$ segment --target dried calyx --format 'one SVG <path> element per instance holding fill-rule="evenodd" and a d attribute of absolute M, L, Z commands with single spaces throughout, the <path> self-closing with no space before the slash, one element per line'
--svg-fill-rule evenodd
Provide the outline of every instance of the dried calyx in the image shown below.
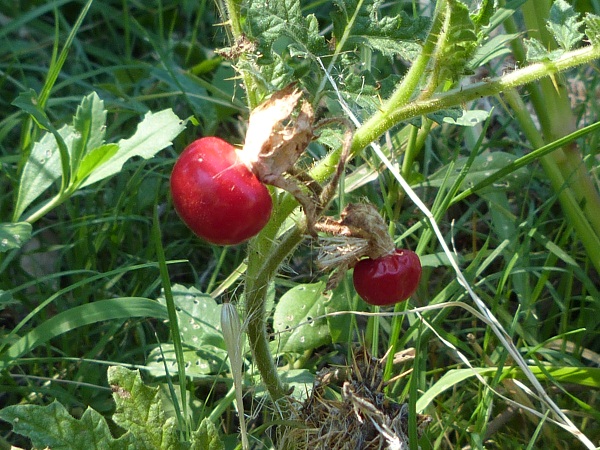
<path fill-rule="evenodd" d="M 346 161 L 350 147 L 353 131 L 352 127 L 344 120 L 331 119 L 315 124 L 313 107 L 302 99 L 302 92 L 293 85 L 289 86 L 275 93 L 266 101 L 252 111 L 243 150 L 238 151 L 239 158 L 263 183 L 277 187 L 290 193 L 302 205 L 306 218 L 306 229 L 309 234 L 316 236 L 315 224 L 319 216 L 331 201 Z M 344 136 L 342 153 L 337 171 L 327 185 L 323 187 L 302 170 L 295 167 L 296 163 L 311 141 L 316 137 L 315 132 L 325 124 L 330 124 L 334 122 L 340 123 L 347 128 Z"/>
<path fill-rule="evenodd" d="M 395 250 L 394 242 L 388 232 L 387 225 L 375 207 L 368 203 L 348 204 L 341 214 L 340 219 L 336 220 L 326 217 L 316 224 L 316 229 L 331 235 L 321 238 L 321 250 L 317 261 L 322 269 L 334 271 L 327 284 L 327 289 L 333 289 L 339 282 L 347 270 L 351 268 L 361 259 L 365 257 L 376 259 L 386 255 L 392 254 Z"/>

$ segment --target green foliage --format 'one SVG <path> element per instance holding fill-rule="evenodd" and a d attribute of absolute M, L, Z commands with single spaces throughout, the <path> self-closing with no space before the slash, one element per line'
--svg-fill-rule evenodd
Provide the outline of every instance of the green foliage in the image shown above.
<path fill-rule="evenodd" d="M 569 3 L 564 0 L 557 0 L 553 3 L 546 26 L 554 39 L 559 46 L 558 50 L 550 50 L 541 42 L 534 38 L 527 40 L 527 60 L 534 61 L 554 60 L 563 55 L 565 51 L 568 51 L 580 44 L 584 34 L 578 30 L 586 22 L 579 20 L 580 16 Z"/>
<path fill-rule="evenodd" d="M 188 442 L 180 441 L 174 418 L 166 416 L 159 393 L 159 388 L 152 388 L 145 385 L 140 377 L 139 371 L 132 371 L 118 366 L 108 368 L 108 381 L 111 387 L 116 407 L 112 420 L 126 431 L 118 438 L 113 437 L 104 417 L 89 407 L 79 419 L 72 416 L 60 402 L 56 401 L 47 406 L 25 405 L 10 406 L 0 410 L 0 418 L 12 424 L 15 432 L 28 437 L 36 448 L 48 448 L 64 450 L 86 449 L 171 450 L 224 450 L 223 445 L 212 422 L 203 420 L 192 434 Z"/>
<path fill-rule="evenodd" d="M 225 344 L 221 330 L 220 318 L 222 306 L 217 304 L 213 298 L 193 287 L 187 288 L 181 285 L 174 285 L 172 289 L 174 303 L 176 308 L 181 340 L 184 344 L 184 356 L 186 364 L 186 372 L 187 376 L 200 377 L 204 375 L 221 373 L 226 368 L 225 361 L 227 356 Z M 177 372 L 177 367 L 175 361 L 175 348 L 170 344 L 162 344 L 160 348 L 156 348 L 149 354 L 148 365 L 154 375 L 165 375 L 165 366 L 172 374 Z M 160 304 L 166 305 L 166 300 L 163 296 L 158 299 Z"/>
<path fill-rule="evenodd" d="M 415 411 L 432 414 L 434 422 L 418 444 L 423 448 L 460 447 L 555 448 L 576 438 L 597 441 L 597 413 L 592 406 L 598 386 L 598 305 L 597 268 L 599 231 L 594 173 L 598 144 L 597 74 L 589 63 L 600 56 L 600 12 L 594 2 L 441 0 L 430 2 L 337 1 L 309 3 L 293 0 L 225 1 L 222 18 L 211 2 L 71 2 L 60 0 L 48 3 L 0 2 L 0 222 L 0 387 L 4 409 L 0 411 L 0 444 L 26 446 L 16 434 L 29 437 L 38 448 L 232 448 L 240 441 L 236 413 L 261 418 L 249 427 L 253 446 L 275 447 L 266 428 L 281 436 L 293 416 L 312 389 L 318 370 L 351 364 L 357 343 L 379 358 L 389 352 L 385 374 L 386 396 L 409 405 L 409 434 L 416 435 Z M 315 108 L 317 120 L 357 117 L 351 155 L 328 215 L 335 219 L 350 202 L 369 201 L 380 210 L 397 245 L 419 252 L 424 274 L 417 295 L 394 309 L 372 309 L 355 295 L 349 270 L 332 292 L 323 293 L 327 276 L 313 261 L 323 242 L 306 239 L 297 226 L 303 218 L 292 198 L 274 189 L 274 213 L 268 228 L 246 246 L 216 248 L 197 240 L 174 214 L 168 194 L 169 174 L 178 152 L 199 135 L 219 135 L 237 144 L 242 142 L 246 110 L 288 83 L 297 83 Z M 264 337 L 264 348 L 254 339 L 237 362 L 235 395 L 219 318 L 225 297 L 241 305 L 241 329 Z M 337 166 L 340 126 L 320 128 L 298 167 L 324 185 Z M 483 320 L 464 290 L 470 285 L 528 362 L 517 369 L 508 348 Z M 553 421 L 520 416 L 518 433 L 512 421 L 499 428 L 493 419 L 514 411 L 516 401 Z M 441 228 L 442 237 L 435 241 L 432 221 L 411 202 L 398 173 L 412 186 Z M 321 400 L 341 399 L 341 384 L 327 391 Z M 385 166 L 369 144 L 374 142 L 391 162 Z M 532 407 L 522 400 L 532 390 L 538 395 Z M 138 371 L 125 370 L 121 365 L 138 367 L 150 384 L 145 386 Z M 414 358 L 406 366 L 397 358 L 406 352 Z M 451 269 L 455 260 L 467 281 Z M 562 422 L 565 414 L 580 432 Z M 549 398 L 563 415 L 553 413 Z M 103 369 L 110 365 L 108 385 Z"/>
<path fill-rule="evenodd" d="M 280 334 L 280 338 L 274 341 L 274 345 L 278 352 L 296 352 L 300 353 L 329 343 L 331 340 L 326 319 L 321 317 L 325 314 L 323 290 L 324 283 L 300 285 L 289 290 L 281 297 L 276 307 L 273 318 L 274 330 Z"/>
<path fill-rule="evenodd" d="M 470 60 L 474 54 L 477 47 L 477 40 L 476 27 L 473 21 L 468 7 L 460 1 L 454 0 L 450 0 L 446 2 L 445 9 L 440 19 L 444 22 L 438 42 L 435 57 L 436 70 L 438 71 L 440 83 L 447 80 L 455 81 L 464 74 Z"/>
<path fill-rule="evenodd" d="M 585 28 L 586 35 L 590 42 L 595 45 L 600 45 L 600 16 L 595 15 L 593 14 L 587 13 L 584 18 Z"/>
<path fill-rule="evenodd" d="M 138 444 L 133 434 L 127 433 L 117 439 L 113 438 L 104 417 L 92 409 L 88 408 L 79 419 L 73 418 L 60 402 L 56 401 L 45 407 L 34 405 L 20 405 L 10 406 L 0 410 L 0 418 L 11 423 L 15 432 L 30 438 L 35 448 L 49 448 L 61 450 L 73 450 L 85 448 L 96 449 L 123 449 L 134 450 L 146 448 Z"/>
<path fill-rule="evenodd" d="M 127 160 L 135 156 L 139 156 L 148 159 L 167 146 L 185 127 L 185 121 L 181 121 L 170 109 L 155 113 L 147 113 L 132 138 L 120 140 L 117 144 L 105 144 L 106 114 L 103 102 L 95 92 L 83 98 L 71 125 L 66 125 L 58 130 L 52 125 L 41 107 L 34 92 L 30 91 L 19 96 L 13 103 L 31 115 L 41 127 L 51 131 L 43 136 L 41 140 L 35 143 L 24 165 L 21 175 L 15 208 L 13 215 L 15 220 L 21 217 L 28 207 L 38 198 L 58 179 L 62 177 L 62 187 L 53 200 L 39 206 L 28 218 L 29 220 L 50 204 L 52 206 L 63 201 L 79 188 L 87 186 L 114 175 L 120 171 Z"/>
<path fill-rule="evenodd" d="M 379 0 L 369 0 L 365 1 L 353 0 L 335 0 L 336 11 L 332 13 L 333 35 L 336 43 L 336 52 L 354 51 L 363 46 L 379 52 L 384 56 L 390 58 L 398 56 L 408 61 L 414 60 L 418 54 L 420 47 L 419 42 L 424 40 L 430 21 L 424 17 L 411 17 L 403 11 L 393 16 L 382 15 L 381 9 L 383 2 Z"/>
<path fill-rule="evenodd" d="M 555 0 L 550 10 L 550 14 L 547 27 L 560 47 L 566 51 L 570 50 L 579 44 L 585 35 L 578 30 L 584 23 L 579 20 L 580 14 L 576 13 L 573 7 L 565 0 Z"/>

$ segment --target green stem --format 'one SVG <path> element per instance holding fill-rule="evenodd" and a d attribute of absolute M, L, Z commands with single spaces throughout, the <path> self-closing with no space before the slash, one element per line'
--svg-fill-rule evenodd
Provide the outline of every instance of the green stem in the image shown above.
<path fill-rule="evenodd" d="M 504 91 L 535 81 L 539 79 L 592 61 L 600 57 L 600 45 L 596 46 L 587 46 L 580 49 L 565 53 L 562 57 L 554 61 L 536 63 L 505 75 L 476 83 L 469 86 L 457 88 L 437 95 L 429 99 L 420 100 L 396 107 L 392 104 L 376 113 L 356 131 L 352 147 L 353 151 L 357 151 L 365 147 L 380 136 L 386 131 L 398 123 L 413 117 L 423 115 L 462 104 L 483 97 L 496 95 Z"/>
<path fill-rule="evenodd" d="M 292 252 L 301 241 L 303 237 L 302 228 L 296 227 L 285 236 L 277 245 L 273 245 L 275 233 L 280 228 L 276 225 L 269 227 L 249 244 L 248 267 L 245 292 L 246 296 L 247 324 L 248 336 L 255 363 L 264 383 L 273 401 L 276 402 L 287 395 L 287 391 L 279 376 L 269 348 L 269 342 L 267 338 L 265 301 L 269 286 L 277 272 L 277 270 L 286 257 Z"/>
<path fill-rule="evenodd" d="M 241 6 L 242 2 L 239 0 L 224 0 L 227 18 L 226 22 L 229 24 L 232 34 L 232 40 L 231 45 L 236 46 L 245 36 L 243 30 L 241 19 Z M 246 70 L 242 70 L 240 71 L 245 88 L 248 105 L 251 110 L 258 106 L 262 97 L 260 90 L 251 73 Z M 245 53 L 243 53 L 240 57 L 244 62 L 248 63 L 250 62 Z"/>

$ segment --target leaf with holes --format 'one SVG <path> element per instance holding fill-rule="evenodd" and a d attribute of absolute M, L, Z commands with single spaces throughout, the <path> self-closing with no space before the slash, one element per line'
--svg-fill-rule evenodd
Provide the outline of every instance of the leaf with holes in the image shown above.
<path fill-rule="evenodd" d="M 325 314 L 324 302 L 326 298 L 323 294 L 325 283 L 320 282 L 313 284 L 305 284 L 294 287 L 282 296 L 275 309 L 273 325 L 276 333 L 279 333 L 279 339 L 275 341 L 276 351 L 281 352 L 303 352 L 330 343 L 331 339 L 326 318 L 315 319 Z"/>

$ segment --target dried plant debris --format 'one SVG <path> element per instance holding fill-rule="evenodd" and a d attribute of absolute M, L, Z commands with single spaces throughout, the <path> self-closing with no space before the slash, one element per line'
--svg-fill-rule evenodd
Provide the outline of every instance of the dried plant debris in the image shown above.
<path fill-rule="evenodd" d="M 408 427 L 409 415 L 407 403 L 401 405 L 386 397 L 382 391 L 385 385 L 383 378 L 383 366 L 386 360 L 373 358 L 364 347 L 357 351 L 351 365 L 347 367 L 325 369 L 318 373 L 313 390 L 300 410 L 301 419 L 306 427 L 288 430 L 282 438 L 282 448 L 291 449 L 375 450 L 408 450 L 409 446 Z M 426 415 L 417 415 L 417 421 L 419 438 L 431 421 L 431 417 Z M 331 389 L 340 393 L 336 396 L 331 395 Z"/>
<path fill-rule="evenodd" d="M 342 212 L 338 221 L 329 217 L 324 217 L 315 225 L 316 229 L 327 234 L 327 236 L 320 238 L 321 249 L 318 258 L 318 266 L 325 271 L 333 271 L 325 289 L 330 290 L 335 288 L 348 269 L 352 268 L 361 258 L 366 257 L 376 259 L 394 252 L 395 248 L 394 242 L 388 232 L 388 226 L 375 207 L 369 203 L 358 203 L 356 204 L 348 204 Z"/>
<path fill-rule="evenodd" d="M 349 153 L 354 129 L 347 119 L 327 118 L 315 124 L 315 115 L 311 104 L 302 99 L 304 93 L 292 84 L 276 92 L 267 100 L 252 111 L 250 118 L 243 150 L 237 153 L 241 160 L 262 182 L 282 189 L 292 194 L 302 207 L 306 217 L 306 231 L 313 236 L 317 236 L 315 225 L 320 215 L 327 207 L 334 195 Z M 307 173 L 295 165 L 310 143 L 318 136 L 317 132 L 326 126 L 340 124 L 345 130 L 342 145 L 342 150 L 337 170 L 326 185 L 322 186 Z"/>

